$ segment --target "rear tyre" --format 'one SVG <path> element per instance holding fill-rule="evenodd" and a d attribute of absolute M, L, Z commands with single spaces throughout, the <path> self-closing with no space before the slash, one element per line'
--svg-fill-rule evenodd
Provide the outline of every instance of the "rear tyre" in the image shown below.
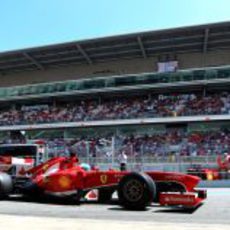
<path fill-rule="evenodd" d="M 153 200 L 156 193 L 156 187 L 154 182 L 151 177 L 144 173 L 140 173 L 134 172 L 124 176 L 121 180 L 118 187 L 118 196 L 121 207 L 122 206 L 127 209 L 134 210 L 144 210 Z"/>
<path fill-rule="evenodd" d="M 5 173 L 0 173 L 0 199 L 4 199 L 5 198 L 12 192 L 13 188 L 13 184 L 11 176 Z"/>

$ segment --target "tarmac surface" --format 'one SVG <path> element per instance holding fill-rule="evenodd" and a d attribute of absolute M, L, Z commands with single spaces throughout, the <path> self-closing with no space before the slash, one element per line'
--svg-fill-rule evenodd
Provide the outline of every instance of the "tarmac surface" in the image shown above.
<path fill-rule="evenodd" d="M 208 197 L 204 204 L 194 210 L 185 210 L 178 208 L 161 207 L 154 204 L 145 211 L 128 211 L 123 209 L 115 202 L 112 204 L 98 204 L 94 202 L 83 202 L 79 205 L 57 203 L 41 203 L 29 202 L 19 197 L 14 197 L 4 201 L 0 201 L 0 230 L 17 229 L 31 229 L 35 230 L 40 229 L 46 230 L 57 229 L 94 229 L 94 230 L 106 228 L 110 230 L 116 229 L 133 230 L 139 229 L 143 230 L 148 229 L 171 229 L 175 226 L 177 230 L 184 229 L 218 229 L 225 230 L 230 229 L 230 188 L 208 188 Z"/>

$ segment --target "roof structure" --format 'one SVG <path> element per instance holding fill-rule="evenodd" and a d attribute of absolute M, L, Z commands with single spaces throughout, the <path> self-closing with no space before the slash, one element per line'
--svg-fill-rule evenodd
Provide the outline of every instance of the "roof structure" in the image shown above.
<path fill-rule="evenodd" d="M 154 31 L 135 33 L 131 34 L 84 40 L 46 46 L 18 50 L 0 53 L 0 74 L 5 74 L 15 72 L 39 70 L 43 70 L 66 65 L 92 65 L 98 63 L 111 61 L 119 59 L 124 59 L 147 58 L 157 56 L 164 54 L 174 54 L 198 52 L 205 53 L 218 50 L 226 49 L 230 49 L 230 21 L 218 23 L 202 25 Z"/>

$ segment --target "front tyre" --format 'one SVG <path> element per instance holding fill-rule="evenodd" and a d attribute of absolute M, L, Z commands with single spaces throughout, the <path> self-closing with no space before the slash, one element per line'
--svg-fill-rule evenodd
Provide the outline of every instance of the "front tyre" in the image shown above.
<path fill-rule="evenodd" d="M 144 173 L 140 173 L 134 172 L 124 176 L 119 183 L 118 188 L 118 196 L 121 207 L 122 206 L 127 209 L 134 210 L 144 210 L 153 200 L 155 196 L 156 192 L 156 187 L 154 182 L 151 177 Z"/>

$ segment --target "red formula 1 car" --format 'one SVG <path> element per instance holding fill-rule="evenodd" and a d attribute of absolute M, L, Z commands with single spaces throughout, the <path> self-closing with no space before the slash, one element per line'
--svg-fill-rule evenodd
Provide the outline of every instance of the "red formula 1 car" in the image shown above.
<path fill-rule="evenodd" d="M 199 177 L 203 180 L 214 180 L 229 179 L 230 171 L 230 165 L 229 161 L 223 160 L 222 160 L 221 156 L 218 156 L 216 160 L 216 166 L 213 167 L 207 166 L 206 167 L 202 165 L 198 164 L 194 164 L 186 170 L 189 175 L 194 175 Z"/>
<path fill-rule="evenodd" d="M 106 171 L 94 170 L 86 170 L 76 162 L 74 158 L 56 157 L 25 171 L 19 170 L 25 177 L 12 175 L 6 172 L 0 172 L 0 198 L 17 192 L 30 196 L 40 197 L 47 196 L 72 199 L 79 201 L 88 192 L 94 189 L 98 189 L 98 202 L 104 202 L 110 200 L 114 191 L 117 191 L 119 203 L 125 208 L 138 210 L 143 209 L 152 202 L 156 202 L 164 206 L 176 205 L 190 208 L 197 207 L 206 197 L 206 191 L 202 190 L 195 190 L 195 186 L 199 183 L 199 178 L 194 176 L 175 173 L 151 171 L 147 172 L 135 172 L 111 170 Z"/>

